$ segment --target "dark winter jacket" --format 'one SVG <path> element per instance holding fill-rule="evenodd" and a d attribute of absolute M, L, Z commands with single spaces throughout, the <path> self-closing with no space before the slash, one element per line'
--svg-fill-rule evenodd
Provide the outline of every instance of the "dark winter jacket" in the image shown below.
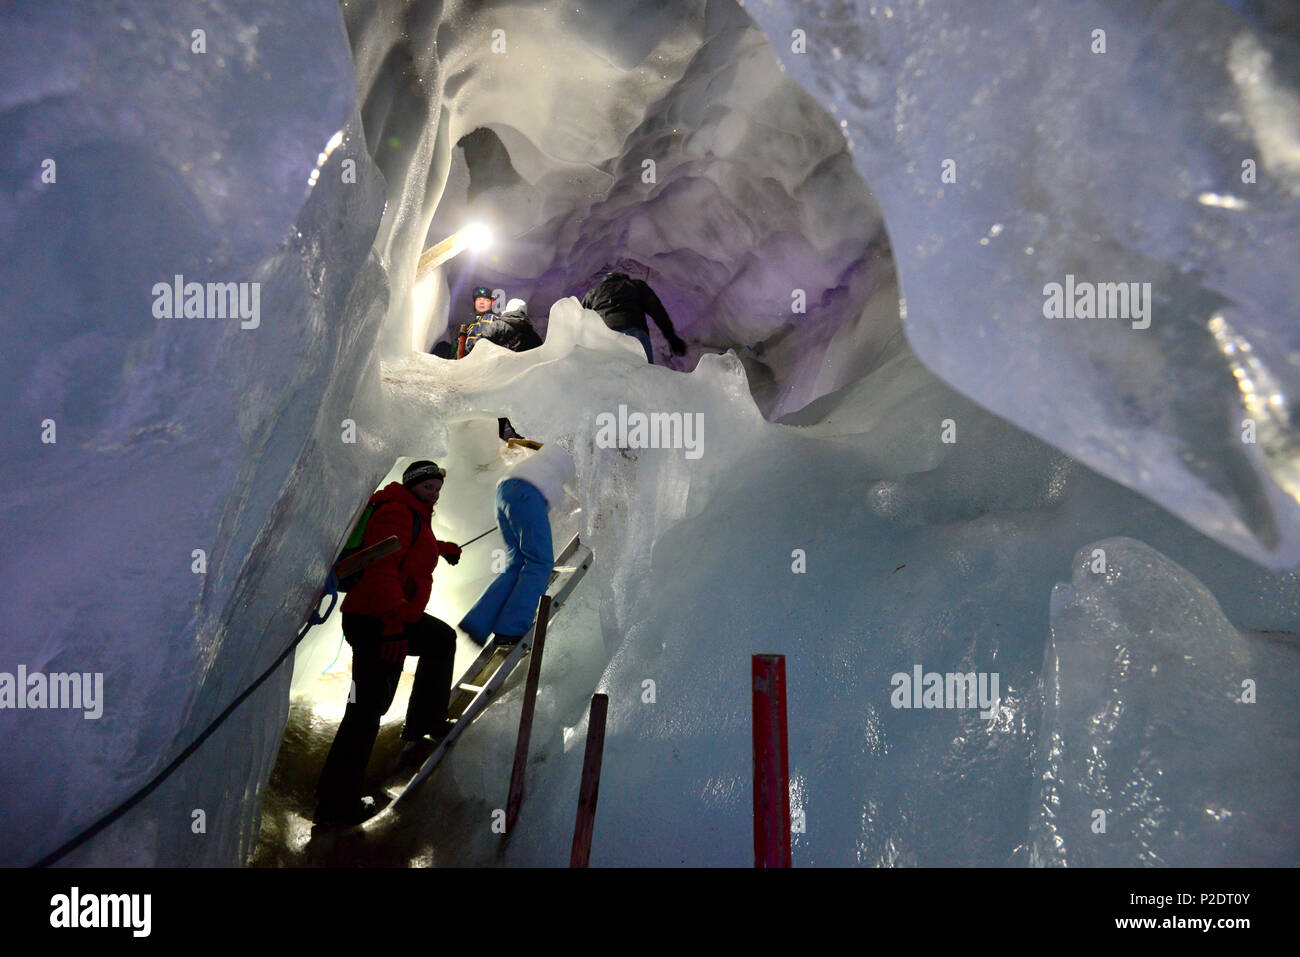
<path fill-rule="evenodd" d="M 598 312 L 607 326 L 614 331 L 625 332 L 632 328 L 648 332 L 646 317 L 647 313 L 653 319 L 670 342 L 677 338 L 666 310 L 657 296 L 645 281 L 616 272 L 607 275 L 585 295 L 582 301 L 583 307 Z"/>
<path fill-rule="evenodd" d="M 345 597 L 342 606 L 343 613 L 363 615 L 383 619 L 385 635 L 396 633 L 407 623 L 418 621 L 429 601 L 433 571 L 439 556 L 460 551 L 454 543 L 438 542 L 429 526 L 433 506 L 421 500 L 399 482 L 391 482 L 372 496 L 369 503 L 377 506 L 366 526 L 363 547 L 369 547 L 391 536 L 396 536 L 401 546 L 399 551 L 366 567 L 358 584 Z M 417 526 L 419 531 L 413 542 L 413 530 Z"/>
<path fill-rule="evenodd" d="M 521 311 L 505 313 L 498 317 L 493 315 L 477 316 L 470 327 L 466 338 L 465 353 L 470 353 L 479 338 L 487 339 L 512 351 L 521 352 L 540 346 L 542 341 L 533 327 L 529 318 Z"/>

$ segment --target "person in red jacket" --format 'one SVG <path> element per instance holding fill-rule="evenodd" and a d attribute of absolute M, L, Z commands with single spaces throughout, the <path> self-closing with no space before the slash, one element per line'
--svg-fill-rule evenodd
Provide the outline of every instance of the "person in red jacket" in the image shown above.
<path fill-rule="evenodd" d="M 440 555 L 453 565 L 459 561 L 460 549 L 455 544 L 436 540 L 429 521 L 443 484 L 446 471 L 425 459 L 408 465 L 401 483 L 393 482 L 370 497 L 375 508 L 366 526 L 363 548 L 395 535 L 401 545 L 398 553 L 369 565 L 341 606 L 344 637 L 352 648 L 353 685 L 348 704 L 317 786 L 318 805 L 314 821 L 325 826 L 359 823 L 373 810 L 361 799 L 365 772 L 382 717 L 392 703 L 407 654 L 420 656 L 401 737 L 410 743 L 427 735 L 439 739 L 448 731 L 447 712 L 455 651 L 455 631 L 450 625 L 424 612 L 431 593 L 433 571 Z"/>

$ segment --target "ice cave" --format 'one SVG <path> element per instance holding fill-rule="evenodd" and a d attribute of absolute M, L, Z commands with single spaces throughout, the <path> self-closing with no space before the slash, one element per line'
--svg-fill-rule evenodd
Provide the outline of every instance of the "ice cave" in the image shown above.
<path fill-rule="evenodd" d="M 473 0 L 316 0 L 89 4 L 70 20 L 57 4 L 18 0 L 0 11 L 0 258 L 5 606 L 0 659 L 0 862 L 10 866 L 563 866 L 568 862 L 592 694 L 609 696 L 592 866 L 750 866 L 754 860 L 750 656 L 785 655 L 792 860 L 796 867 L 1300 865 L 1300 412 L 1300 11 L 1269 0 L 996 0 Z M 321 835 L 312 825 L 313 789 L 349 697 L 351 658 L 337 611 L 294 646 L 366 497 L 424 458 L 447 470 L 431 530 L 456 544 L 493 529 L 496 480 L 533 451 L 501 440 L 499 417 L 527 438 L 568 451 L 576 478 L 549 520 L 557 544 L 577 534 L 595 559 L 545 637 L 523 805 L 507 842 L 493 823 L 506 798 L 525 683 L 519 669 L 410 800 L 359 828 Z M 611 269 L 645 280 L 672 317 L 684 354 L 651 326 L 651 355 L 581 302 Z M 526 303 L 543 344 L 518 353 L 484 340 L 463 359 L 445 358 L 480 286 Z M 496 571 L 497 531 L 435 569 L 427 613 L 455 626 Z M 602 420 L 672 414 L 697 425 L 692 445 L 600 441 Z M 981 707 L 922 694 L 922 674 L 980 674 Z M 371 762 L 392 755 L 416 663 L 410 657 Z M 485 246 L 445 245 L 472 225 L 491 234 Z M 458 632 L 457 675 L 479 651 Z"/>

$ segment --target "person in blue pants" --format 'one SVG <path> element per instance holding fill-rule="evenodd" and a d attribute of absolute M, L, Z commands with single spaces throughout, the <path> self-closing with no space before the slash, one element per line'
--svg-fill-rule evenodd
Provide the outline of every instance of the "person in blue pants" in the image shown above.
<path fill-rule="evenodd" d="M 571 455 L 556 443 L 550 442 L 509 470 L 498 482 L 495 501 L 498 525 L 505 542 L 508 565 L 489 585 L 461 621 L 459 627 L 480 645 L 486 644 L 490 635 L 495 635 L 498 644 L 516 644 L 532 625 L 539 599 L 545 593 L 554 564 L 554 555 L 548 511 L 563 499 L 565 485 L 575 477 Z"/>

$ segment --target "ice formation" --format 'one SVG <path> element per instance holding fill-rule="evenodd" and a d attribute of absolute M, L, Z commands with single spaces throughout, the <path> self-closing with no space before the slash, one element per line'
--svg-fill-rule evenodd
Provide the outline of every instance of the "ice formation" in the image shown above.
<path fill-rule="evenodd" d="M 0 36 L 0 126 L 7 148 L 0 202 L 0 311 L 5 327 L 3 568 L 9 571 L 0 670 L 104 672 L 105 713 L 0 710 L 0 861 L 29 864 L 145 784 L 285 648 L 298 628 L 356 505 L 403 456 L 435 457 L 450 469 L 436 531 L 461 542 L 490 525 L 491 482 L 505 464 L 490 420 L 505 413 L 523 434 L 574 448 L 580 498 L 554 522 L 592 544 L 598 565 L 554 630 L 547 652 L 528 799 L 506 863 L 563 863 L 590 692 L 612 696 L 593 864 L 747 864 L 750 846 L 747 655 L 773 650 L 789 656 L 792 802 L 807 824 L 794 838 L 797 864 L 1295 863 L 1296 717 L 1287 709 L 1300 611 L 1289 394 L 1296 388 L 1293 324 L 1300 117 L 1293 74 L 1296 27 L 1281 7 L 1195 3 L 1140 19 L 1118 3 L 1000 4 L 1001 31 L 965 4 L 684 2 L 675 4 L 305 3 L 286 10 L 249 1 L 209 7 L 131 2 L 68 22 L 36 2 L 9 6 Z M 249 856 L 290 706 L 287 665 L 152 795 L 63 864 L 230 864 Z M 258 861 L 333 861 L 482 862 L 499 852 L 487 819 L 505 795 L 516 690 L 471 727 L 417 809 L 362 847 L 305 847 L 296 799 L 273 790 Z M 645 269 L 693 349 L 679 368 L 647 367 L 638 348 L 571 300 L 608 263 Z M 460 319 L 468 284 L 483 281 L 528 299 L 548 339 L 521 356 L 485 345 L 457 364 L 424 353 Z M 1044 319 L 1042 286 L 1066 279 L 1152 282 L 1152 327 Z M 337 619 L 300 648 L 287 753 L 320 756 L 341 703 L 313 685 L 338 650 Z M 599 448 L 595 422 L 620 407 L 702 415 L 705 453 Z M 891 708 L 891 674 L 925 670 L 999 674 L 999 712 Z M 150 290 L 177 277 L 197 283 L 260 282 L 259 319 L 159 318 Z M 416 281 L 419 252 L 475 216 L 492 222 L 501 242 Z M 439 569 L 430 611 L 453 622 L 489 572 L 490 541 L 455 569 Z M 1095 806 L 1112 811 L 1106 840 L 1087 842 Z M 1258 419 L 1260 444 L 1235 441 L 1243 414 Z M 1228 700 L 1246 678 L 1259 684 L 1255 704 Z M 1106 548 L 1112 571 L 1098 579 L 1084 561 Z M 1088 753 L 1108 757 L 1106 776 L 1089 774 Z"/>
<path fill-rule="evenodd" d="M 1052 596 L 1052 635 L 1042 673 L 1046 697 L 1038 748 L 1042 786 L 1032 850 L 1037 862 L 1103 866 L 1288 864 L 1293 861 L 1298 827 L 1286 804 L 1273 801 L 1274 787 L 1294 793 L 1300 785 L 1300 773 L 1293 760 L 1297 741 L 1291 704 L 1297 692 L 1295 647 L 1269 634 L 1243 634 L 1230 624 L 1210 592 L 1196 578 L 1141 542 L 1114 538 L 1087 546 L 1076 559 L 1071 583 L 1058 585 Z M 1249 747 L 1205 748 L 1205 741 L 1249 742 Z M 1105 809 L 1109 819 L 1098 819 L 1095 809 Z"/>
<path fill-rule="evenodd" d="M 1298 441 L 1292 408 L 1300 385 L 1300 341 L 1295 320 L 1300 280 L 1292 266 L 1300 240 L 1300 100 L 1296 80 L 1297 10 L 1287 3 L 1244 4 L 1206 0 L 1141 8 L 1119 2 L 1052 3 L 1012 0 L 978 11 L 962 4 L 749 0 L 744 7 L 770 38 L 785 67 L 844 124 L 855 162 L 881 207 L 896 258 L 909 342 L 929 368 L 962 393 L 1085 463 L 1152 498 L 1205 533 L 1277 569 L 1300 562 L 1300 509 L 1294 472 Z M 1155 300 L 1149 329 L 1139 330 L 1123 319 L 1044 320 L 1045 287 L 1071 276 L 1092 283 L 1151 282 Z M 1242 442 L 1244 418 L 1269 436 Z M 792 52 L 798 30 L 807 53 Z"/>

